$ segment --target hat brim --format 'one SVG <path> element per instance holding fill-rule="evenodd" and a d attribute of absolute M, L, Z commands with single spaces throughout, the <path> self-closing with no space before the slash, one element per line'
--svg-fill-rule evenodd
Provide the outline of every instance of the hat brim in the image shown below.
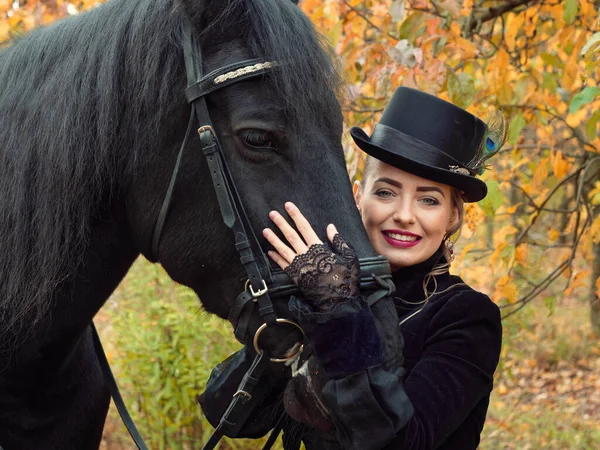
<path fill-rule="evenodd" d="M 455 172 L 415 161 L 406 157 L 394 150 L 381 147 L 372 143 L 370 138 L 365 131 L 358 127 L 354 127 L 349 131 L 356 145 L 368 154 L 381 161 L 417 176 L 455 187 L 464 192 L 466 202 L 477 202 L 483 199 L 487 194 L 487 186 L 482 180 L 470 175 L 465 175 Z"/>

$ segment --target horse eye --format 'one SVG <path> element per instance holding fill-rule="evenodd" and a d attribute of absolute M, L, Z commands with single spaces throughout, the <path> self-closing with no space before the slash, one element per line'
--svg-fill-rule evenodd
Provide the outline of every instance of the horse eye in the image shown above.
<path fill-rule="evenodd" d="M 245 145 L 254 150 L 259 151 L 277 151 L 277 147 L 272 136 L 268 131 L 258 130 L 252 130 L 248 129 L 241 132 L 241 138 L 245 144 Z"/>

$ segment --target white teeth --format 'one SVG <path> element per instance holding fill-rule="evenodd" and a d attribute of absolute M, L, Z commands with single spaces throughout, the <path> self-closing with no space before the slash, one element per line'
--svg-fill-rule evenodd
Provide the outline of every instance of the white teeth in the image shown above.
<path fill-rule="evenodd" d="M 417 236 L 412 236 L 388 232 L 387 235 L 392 238 L 396 240 L 403 241 L 412 242 L 417 240 Z"/>

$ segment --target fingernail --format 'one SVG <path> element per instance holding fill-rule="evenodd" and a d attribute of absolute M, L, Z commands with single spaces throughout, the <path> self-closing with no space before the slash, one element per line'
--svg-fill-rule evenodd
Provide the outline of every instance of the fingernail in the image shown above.
<path fill-rule="evenodd" d="M 294 207 L 293 203 L 289 202 L 286 202 L 284 206 L 285 206 L 286 211 L 292 211 Z"/>
<path fill-rule="evenodd" d="M 271 219 L 275 218 L 275 217 L 277 213 L 275 210 L 273 210 L 269 212 L 269 216 Z"/>
<path fill-rule="evenodd" d="M 263 236 L 267 237 L 268 234 L 270 230 L 269 228 L 264 228 L 262 232 L 263 234 Z"/>
<path fill-rule="evenodd" d="M 267 253 L 268 256 L 272 259 L 274 259 L 274 252 L 269 250 Z"/>

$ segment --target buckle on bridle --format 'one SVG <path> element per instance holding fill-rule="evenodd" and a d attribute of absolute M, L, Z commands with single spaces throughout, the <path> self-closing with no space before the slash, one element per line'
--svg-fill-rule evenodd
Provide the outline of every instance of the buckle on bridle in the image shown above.
<path fill-rule="evenodd" d="M 199 127 L 197 131 L 198 135 L 201 135 L 204 131 L 208 131 L 214 135 L 214 131 L 211 125 L 206 125 Z"/>
<path fill-rule="evenodd" d="M 236 396 L 241 395 L 247 398 L 247 400 L 251 400 L 252 399 L 252 395 L 246 391 L 242 389 L 240 389 L 234 393 L 232 397 L 233 398 L 238 397 Z"/>
<path fill-rule="evenodd" d="M 255 302 L 257 298 L 267 293 L 269 289 L 268 288 L 263 278 L 262 282 L 263 286 L 262 288 L 255 292 L 253 289 L 252 285 L 250 284 L 250 280 L 246 280 L 245 286 L 245 290 L 249 290 L 251 294 L 254 299 Z"/>

